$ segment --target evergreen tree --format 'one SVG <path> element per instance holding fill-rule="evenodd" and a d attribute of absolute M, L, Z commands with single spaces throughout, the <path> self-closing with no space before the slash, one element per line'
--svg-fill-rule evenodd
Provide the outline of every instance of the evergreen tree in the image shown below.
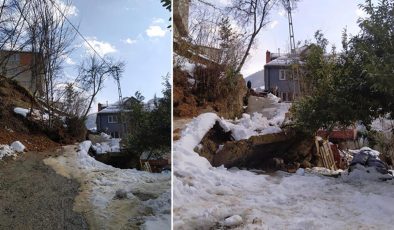
<path fill-rule="evenodd" d="M 343 52 L 339 55 L 334 53 L 330 55 L 324 54 L 325 47 L 328 43 L 321 32 L 316 33 L 317 45 L 312 45 L 310 50 L 305 59 L 305 69 L 306 73 L 304 78 L 311 92 L 294 104 L 292 109 L 295 119 L 295 125 L 306 132 L 313 133 L 319 128 L 326 128 L 330 130 L 335 127 L 341 126 L 346 127 L 357 121 L 361 121 L 368 126 L 374 118 L 389 114 L 394 116 L 394 14 L 392 1 L 382 0 L 375 6 L 370 0 L 366 0 L 365 4 L 360 6 L 369 16 L 359 21 L 361 33 L 349 39 L 345 29 L 342 35 Z"/>

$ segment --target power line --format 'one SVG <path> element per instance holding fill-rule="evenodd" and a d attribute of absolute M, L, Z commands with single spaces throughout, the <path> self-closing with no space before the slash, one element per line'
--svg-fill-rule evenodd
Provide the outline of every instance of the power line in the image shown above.
<path fill-rule="evenodd" d="M 110 69 L 115 71 L 115 75 L 114 78 L 117 82 L 118 91 L 119 97 L 119 101 L 121 108 L 122 106 L 123 101 L 122 97 L 120 81 L 119 72 L 119 67 L 113 66 L 110 65 L 95 49 L 82 34 L 71 22 L 67 17 L 60 9 L 54 1 L 55 0 L 50 0 L 50 1 L 57 10 L 65 19 L 72 27 L 78 34 L 88 45 L 97 55 L 105 64 L 107 64 Z"/>
<path fill-rule="evenodd" d="M 74 26 L 64 13 L 63 13 L 57 5 L 53 0 L 49 0 L 57 10 L 65 19 L 72 27 L 78 34 L 88 45 L 102 61 L 106 64 L 111 68 L 113 67 L 102 57 L 88 41 L 76 27 L 77 26 Z"/>

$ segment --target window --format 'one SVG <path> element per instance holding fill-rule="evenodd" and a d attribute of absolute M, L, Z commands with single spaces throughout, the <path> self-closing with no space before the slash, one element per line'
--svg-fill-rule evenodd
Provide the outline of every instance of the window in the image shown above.
<path fill-rule="evenodd" d="M 10 55 L 8 60 L 8 64 L 13 65 L 19 65 L 20 63 L 20 57 L 18 53 Z"/>
<path fill-rule="evenodd" d="M 108 118 L 108 123 L 118 123 L 118 117 L 115 115 L 109 115 Z"/>
<path fill-rule="evenodd" d="M 286 80 L 286 71 L 284 70 L 280 70 L 279 73 L 279 80 Z"/>
<path fill-rule="evenodd" d="M 116 132 L 111 132 L 110 134 L 112 138 L 119 138 L 120 137 L 118 132 L 114 131 Z"/>

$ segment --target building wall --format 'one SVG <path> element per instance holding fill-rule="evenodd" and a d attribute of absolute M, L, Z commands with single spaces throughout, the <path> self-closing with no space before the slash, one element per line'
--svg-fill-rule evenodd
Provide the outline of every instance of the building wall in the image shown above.
<path fill-rule="evenodd" d="M 97 130 L 99 132 L 104 132 L 108 134 L 115 133 L 113 132 L 118 132 L 120 138 L 123 137 L 124 133 L 124 128 L 122 128 L 126 125 L 121 126 L 123 125 L 120 123 L 119 122 L 120 121 L 119 116 L 118 118 L 118 123 L 109 123 L 108 121 L 108 117 L 111 116 L 118 116 L 120 115 L 116 113 L 101 113 L 103 114 L 98 113 L 96 118 Z M 111 136 L 115 137 L 112 135 L 111 135 Z"/>
<path fill-rule="evenodd" d="M 33 58 L 33 54 L 29 52 L 16 52 L 12 54 L 8 51 L 0 51 L 0 61 L 1 59 L 3 64 L 0 68 L 0 73 L 7 78 L 11 78 L 15 80 L 22 86 L 32 93 L 32 94 L 37 91 L 40 96 L 43 92 L 43 81 L 44 77 L 43 74 L 39 74 L 35 77 L 33 77 L 31 69 Z M 41 70 L 38 68 L 39 72 Z"/>
<path fill-rule="evenodd" d="M 266 90 L 268 90 L 272 92 L 277 96 L 282 98 L 282 101 L 292 101 L 296 96 L 297 98 L 300 94 L 299 81 L 297 80 L 288 79 L 284 80 L 280 80 L 279 76 L 280 74 L 280 70 L 285 70 L 287 66 L 265 66 L 264 71 L 264 78 Z"/>

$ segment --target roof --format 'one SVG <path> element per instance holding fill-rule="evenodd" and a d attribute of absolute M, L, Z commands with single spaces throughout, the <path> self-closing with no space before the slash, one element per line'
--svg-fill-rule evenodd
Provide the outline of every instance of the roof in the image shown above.
<path fill-rule="evenodd" d="M 265 66 L 288 66 L 295 63 L 299 63 L 301 64 L 304 62 L 300 61 L 300 56 L 306 52 L 308 50 L 309 46 L 303 46 L 301 47 L 296 49 L 295 51 L 295 55 L 288 54 L 284 54 L 273 60 L 267 63 Z"/>

